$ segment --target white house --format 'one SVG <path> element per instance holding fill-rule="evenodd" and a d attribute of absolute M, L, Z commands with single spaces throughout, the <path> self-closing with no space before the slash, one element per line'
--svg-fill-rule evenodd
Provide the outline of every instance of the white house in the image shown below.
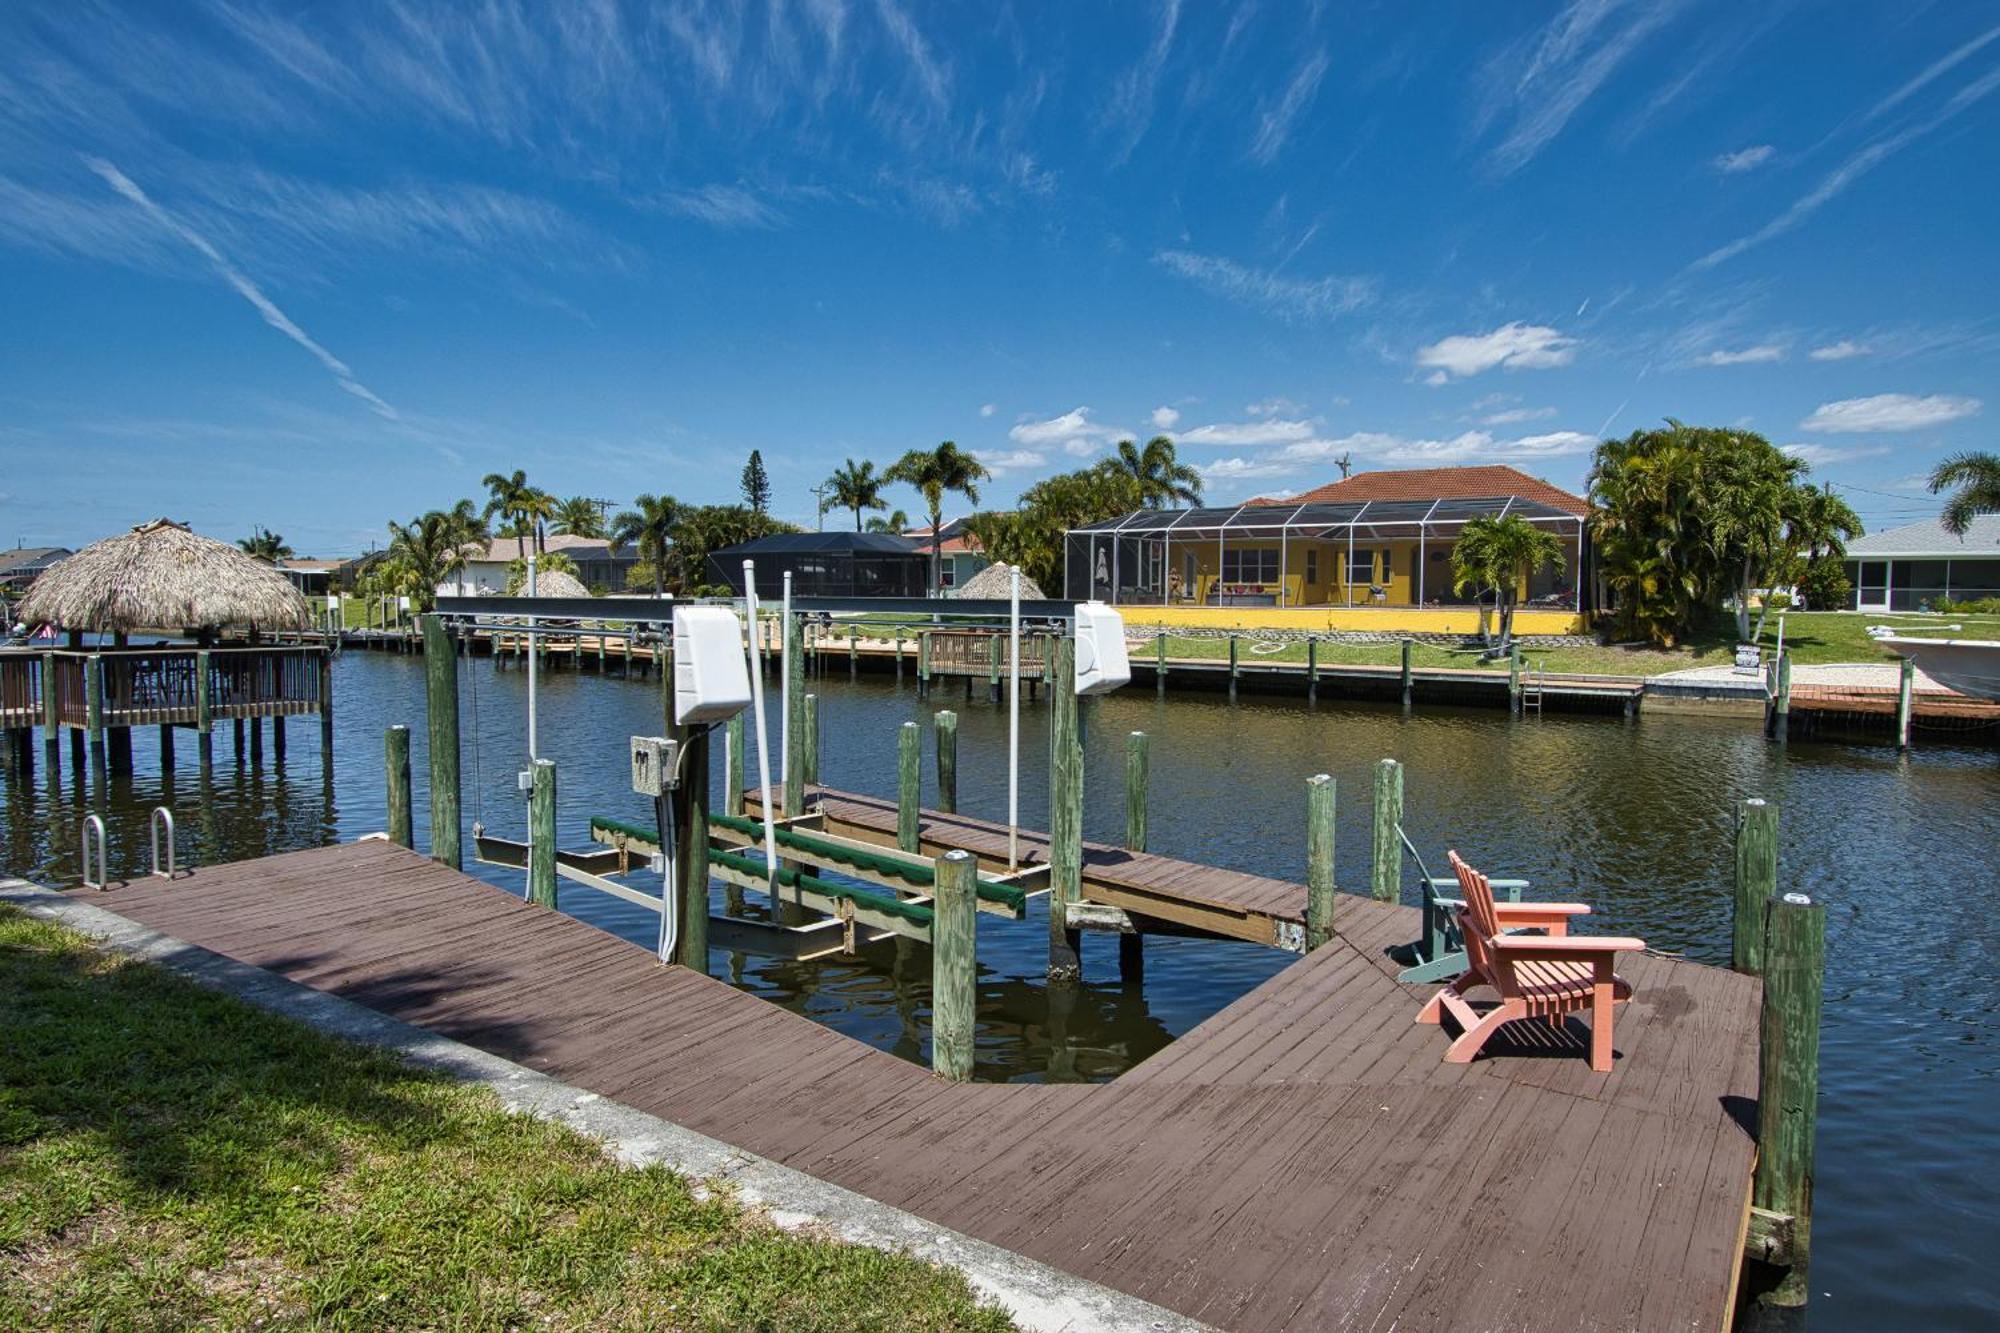
<path fill-rule="evenodd" d="M 579 577 L 586 586 L 601 585 L 616 594 L 626 590 L 626 574 L 638 560 L 635 549 L 613 551 L 606 540 L 552 533 L 544 538 L 544 553 L 560 552 L 576 562 Z M 493 539 L 448 581 L 438 585 L 436 592 L 441 596 L 506 595 L 513 563 L 520 558 L 521 543 L 512 536 Z M 526 544 L 533 549 L 532 538 Z"/>
<path fill-rule="evenodd" d="M 1977 514 L 1963 536 L 1951 534 L 1935 519 L 1868 534 L 1846 544 L 1846 568 L 1855 590 L 1854 610 L 1915 611 L 1943 600 L 1962 601 L 2000 597 L 2000 514 Z"/>

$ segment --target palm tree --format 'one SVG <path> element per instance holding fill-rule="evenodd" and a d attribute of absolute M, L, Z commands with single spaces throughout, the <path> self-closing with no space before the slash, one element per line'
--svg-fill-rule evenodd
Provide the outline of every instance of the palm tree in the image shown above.
<path fill-rule="evenodd" d="M 1500 614 L 1500 642 L 1495 651 L 1503 656 L 1511 648 L 1514 607 L 1522 584 L 1538 569 L 1548 565 L 1560 570 L 1566 564 L 1566 554 L 1559 537 L 1519 516 L 1482 516 L 1467 521 L 1450 555 L 1456 591 L 1463 595 L 1493 591 Z"/>
<path fill-rule="evenodd" d="M 863 530 L 862 511 L 886 509 L 887 505 L 881 497 L 885 479 L 875 473 L 873 461 L 864 460 L 858 464 L 850 457 L 828 480 L 835 506 L 851 509 L 854 514 L 857 534 Z"/>
<path fill-rule="evenodd" d="M 871 517 L 866 521 L 865 530 L 871 533 L 901 534 L 910 527 L 910 519 L 906 512 L 898 508 L 892 511 L 888 517 Z"/>
<path fill-rule="evenodd" d="M 236 542 L 240 549 L 257 559 L 274 564 L 277 560 L 293 558 L 294 550 L 284 542 L 283 537 L 261 526 L 253 527 L 253 535 Z"/>
<path fill-rule="evenodd" d="M 884 482 L 909 484 L 924 497 L 931 523 L 932 565 L 932 589 L 940 587 L 943 497 L 948 492 L 958 492 L 974 505 L 980 499 L 976 483 L 991 477 L 986 467 L 970 454 L 962 451 L 951 441 L 944 441 L 934 450 L 910 450 L 882 474 Z"/>
<path fill-rule="evenodd" d="M 432 510 L 406 524 L 390 522 L 388 558 L 401 576 L 400 582 L 421 611 L 433 605 L 436 590 L 486 545 L 488 528 L 469 500 L 461 500 L 450 511 Z"/>
<path fill-rule="evenodd" d="M 551 517 L 553 530 L 572 536 L 602 540 L 607 535 L 603 507 L 599 501 L 580 495 L 555 502 Z"/>
<path fill-rule="evenodd" d="M 642 561 L 651 565 L 654 574 L 653 587 L 655 597 L 664 595 L 667 551 L 674 541 L 674 532 L 684 513 L 683 506 L 671 496 L 643 494 L 635 498 L 633 509 L 619 513 L 613 520 L 610 531 L 611 549 L 620 550 L 629 545 L 635 547 Z"/>
<path fill-rule="evenodd" d="M 1150 439 L 1142 450 L 1131 440 L 1119 441 L 1116 454 L 1105 463 L 1129 476 L 1138 483 L 1143 507 L 1157 509 L 1172 507 L 1175 503 L 1198 504 L 1202 495 L 1202 484 L 1199 473 L 1193 466 L 1177 461 L 1174 441 L 1164 434 Z"/>
<path fill-rule="evenodd" d="M 516 470 L 510 476 L 495 472 L 487 475 L 481 480 L 491 496 L 482 515 L 489 520 L 497 514 L 512 521 L 512 535 L 517 538 L 519 558 L 525 558 L 527 536 L 535 535 L 538 552 L 543 549 L 541 522 L 556 513 L 556 501 L 549 493 L 529 484 L 523 470 Z"/>
<path fill-rule="evenodd" d="M 1946 504 L 1940 515 L 1941 524 L 1953 535 L 1963 536 L 1976 515 L 2000 511 L 2000 456 L 1990 452 L 1964 452 L 1946 458 L 1935 467 L 1929 480 L 1929 490 L 1935 494 L 1952 487 L 1958 488 Z"/>

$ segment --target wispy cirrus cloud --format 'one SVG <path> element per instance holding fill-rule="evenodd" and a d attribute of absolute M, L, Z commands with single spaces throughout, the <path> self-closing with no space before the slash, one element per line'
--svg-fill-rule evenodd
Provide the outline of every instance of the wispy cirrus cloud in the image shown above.
<path fill-rule="evenodd" d="M 1137 63 L 1113 82 L 1105 121 L 1115 132 L 1118 138 L 1113 160 L 1121 163 L 1129 158 L 1147 132 L 1153 115 L 1160 78 L 1172 50 L 1180 18 L 1181 0 L 1163 0 L 1153 38 Z"/>
<path fill-rule="evenodd" d="M 255 309 L 264 321 L 315 358 L 334 378 L 340 388 L 368 405 L 377 414 L 392 421 L 400 419 L 396 409 L 358 380 L 348 365 L 311 337 L 260 290 L 207 239 L 173 217 L 115 165 L 102 159 L 88 158 L 85 164 L 115 191 L 135 205 L 162 228 L 179 238 L 207 260 L 223 280 Z"/>
<path fill-rule="evenodd" d="M 1925 87 L 2000 37 L 2000 25 L 1990 28 L 1948 52 L 1874 105 L 1863 117 L 1863 121 L 1872 121 L 1895 108 Z"/>
<path fill-rule="evenodd" d="M 1328 56 L 1322 50 L 1307 58 L 1287 84 L 1282 94 L 1259 114 L 1258 126 L 1250 144 L 1250 158 L 1260 164 L 1269 165 L 1283 150 L 1298 116 L 1310 107 L 1330 64 Z"/>
<path fill-rule="evenodd" d="M 1750 364 L 1767 364 L 1785 361 L 1788 348 L 1782 343 L 1764 343 L 1735 349 L 1714 349 L 1695 358 L 1694 364 L 1709 367 L 1723 367 Z"/>
<path fill-rule="evenodd" d="M 1849 339 L 1842 339 L 1831 343 L 1813 347 L 1808 354 L 1810 359 L 1817 362 L 1828 362 L 1841 361 L 1869 355 L 1872 349 L 1868 345 Z"/>
<path fill-rule="evenodd" d="M 1331 275 L 1314 279 L 1296 278 L 1265 270 L 1248 267 L 1226 258 L 1168 249 L 1154 254 L 1154 262 L 1168 271 L 1222 297 L 1293 322 L 1319 322 L 1363 308 L 1374 300 L 1376 284 L 1369 278 Z"/>
<path fill-rule="evenodd" d="M 973 454 L 996 478 L 1009 474 L 1039 468 L 1048 464 L 1047 452 L 1031 449 L 1015 449 L 1011 450 L 972 450 Z"/>
<path fill-rule="evenodd" d="M 1888 446 L 1830 446 L 1813 443 L 1795 443 L 1781 446 L 1782 452 L 1799 459 L 1814 467 L 1829 466 L 1865 458 L 1887 455 L 1892 451 Z"/>
<path fill-rule="evenodd" d="M 1771 144 L 1761 144 L 1718 155 L 1711 163 L 1715 170 L 1724 174 L 1741 174 L 1765 165 L 1774 158 L 1776 150 Z"/>
<path fill-rule="evenodd" d="M 1800 423 L 1801 430 L 1835 433 L 1909 432 L 1939 426 L 1977 414 L 1983 405 L 1979 398 L 1946 394 L 1922 395 L 1887 393 L 1824 403 Z"/>
<path fill-rule="evenodd" d="M 1574 359 L 1579 340 L 1564 335 L 1553 327 L 1514 321 L 1482 334 L 1451 335 L 1418 350 L 1416 365 L 1434 370 L 1429 382 L 1440 384 L 1451 378 L 1466 378 L 1497 368 L 1510 370 L 1547 369 L 1569 365 Z"/>
<path fill-rule="evenodd" d="M 647 201 L 650 206 L 658 211 L 703 222 L 720 228 L 774 228 L 785 220 L 783 214 L 747 187 L 737 184 L 710 183 L 696 188 L 663 192 Z"/>
<path fill-rule="evenodd" d="M 1414 437 L 1391 432 L 1364 431 L 1333 438 L 1312 437 L 1255 455 L 1224 458 L 1199 467 L 1205 478 L 1215 481 L 1292 476 L 1350 455 L 1399 466 L 1442 466 L 1475 460 L 1525 463 L 1586 453 L 1598 446 L 1598 436 L 1565 430 L 1504 440 L 1485 430 L 1474 430 L 1443 438 Z"/>
<path fill-rule="evenodd" d="M 1242 423 L 1211 423 L 1183 432 L 1176 438 L 1185 445 L 1234 446 L 1260 446 L 1304 440 L 1314 435 L 1315 427 L 1310 421 L 1269 417 Z"/>

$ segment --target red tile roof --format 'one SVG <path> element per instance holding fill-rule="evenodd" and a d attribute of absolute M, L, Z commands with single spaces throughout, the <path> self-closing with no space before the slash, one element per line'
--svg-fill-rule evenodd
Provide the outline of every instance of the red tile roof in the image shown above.
<path fill-rule="evenodd" d="M 1579 516 L 1588 515 L 1588 501 L 1507 465 L 1484 465 L 1419 469 L 1398 469 L 1364 472 L 1287 498 L 1258 497 L 1252 504 L 1291 505 L 1312 502 L 1414 501 L 1444 499 L 1493 499 L 1510 496 L 1537 501 Z"/>

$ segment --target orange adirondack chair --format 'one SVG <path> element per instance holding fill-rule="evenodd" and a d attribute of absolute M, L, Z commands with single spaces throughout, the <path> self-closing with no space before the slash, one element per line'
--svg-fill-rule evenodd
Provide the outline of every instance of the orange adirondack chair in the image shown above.
<path fill-rule="evenodd" d="M 1612 1071 L 1614 1005 L 1630 1000 L 1631 986 L 1612 971 L 1617 953 L 1643 950 L 1644 941 L 1627 937 L 1569 936 L 1568 920 L 1591 911 L 1585 904 L 1496 903 L 1487 877 L 1469 866 L 1453 851 L 1448 855 L 1465 900 L 1459 912 L 1469 969 L 1431 998 L 1417 1016 L 1418 1023 L 1439 1024 L 1448 1011 L 1462 1030 L 1445 1055 L 1446 1062 L 1470 1063 L 1487 1040 L 1507 1022 L 1542 1017 L 1560 1030 L 1570 1013 L 1589 1011 L 1592 1033 L 1590 1065 L 1597 1072 Z M 1500 995 L 1499 1005 L 1481 1014 L 1463 996 L 1479 986 L 1488 986 Z M 1545 930 L 1545 935 L 1509 934 L 1526 928 Z"/>

